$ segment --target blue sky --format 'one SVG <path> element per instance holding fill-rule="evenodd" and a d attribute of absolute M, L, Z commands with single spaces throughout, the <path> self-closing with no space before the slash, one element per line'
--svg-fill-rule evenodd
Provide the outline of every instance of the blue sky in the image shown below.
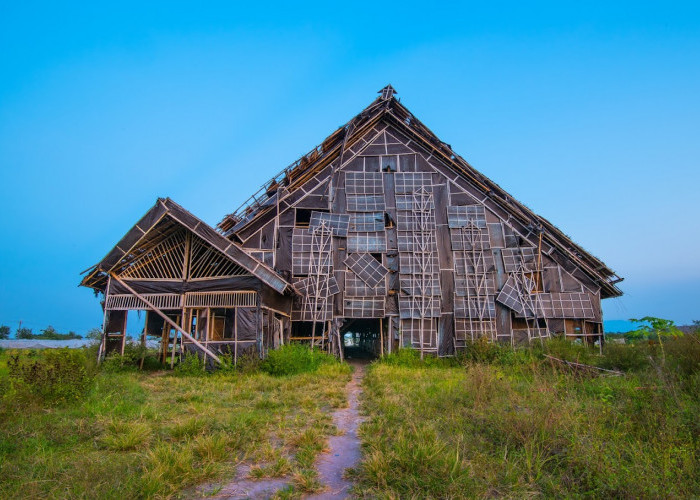
<path fill-rule="evenodd" d="M 700 317 L 700 227 L 696 198 L 700 177 L 700 4 L 696 2 L 607 2 L 462 3 L 458 5 L 369 2 L 237 6 L 234 2 L 120 2 L 116 4 L 59 2 L 3 2 L 0 6 L 0 226 L 0 323 L 16 327 L 18 320 L 37 330 L 48 325 L 81 333 L 101 322 L 100 306 L 90 290 L 78 288 L 79 272 L 98 261 L 159 196 L 169 196 L 212 225 L 266 181 L 367 105 L 384 85 L 391 82 L 408 108 L 468 161 L 625 277 L 622 298 L 603 302 L 607 320 L 655 314 L 684 324 Z"/>

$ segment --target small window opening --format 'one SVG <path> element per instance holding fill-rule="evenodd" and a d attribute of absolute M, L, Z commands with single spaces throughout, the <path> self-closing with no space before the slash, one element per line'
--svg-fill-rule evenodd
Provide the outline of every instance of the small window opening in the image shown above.
<path fill-rule="evenodd" d="M 387 213 L 385 213 L 384 216 L 384 220 L 385 228 L 391 228 L 395 227 L 394 221 L 393 220 L 391 216 Z"/>
<path fill-rule="evenodd" d="M 396 172 L 396 159 L 392 157 L 384 157 L 386 158 L 382 158 L 382 171 L 385 172 Z"/>
<path fill-rule="evenodd" d="M 380 263 L 382 263 L 382 254 L 380 253 L 371 253 L 370 255 L 376 260 Z"/>
<path fill-rule="evenodd" d="M 309 227 L 312 212 L 316 212 L 329 213 L 329 210 L 325 209 L 315 209 L 295 208 L 295 227 Z"/>
<path fill-rule="evenodd" d="M 310 222 L 311 214 L 312 210 L 308 209 L 303 209 L 297 208 L 295 212 L 295 227 L 308 227 Z"/>

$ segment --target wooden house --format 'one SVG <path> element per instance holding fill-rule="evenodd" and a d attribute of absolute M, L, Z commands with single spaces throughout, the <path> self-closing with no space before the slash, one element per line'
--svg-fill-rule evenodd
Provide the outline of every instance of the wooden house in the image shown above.
<path fill-rule="evenodd" d="M 368 107 L 328 137 L 316 148 L 278 174 L 213 230 L 170 200 L 161 200 L 81 282 L 105 293 L 105 347 L 112 337 L 123 340 L 125 309 L 150 309 L 146 331 L 168 330 L 167 338 L 208 350 L 207 356 L 254 345 L 260 353 L 289 341 L 304 341 L 342 356 L 347 336 L 367 350 L 380 355 L 403 346 L 438 355 L 451 355 L 479 338 L 515 344 L 560 335 L 592 341 L 603 335 L 601 299 L 620 296 L 619 276 L 546 220 L 535 214 L 475 169 L 436 136 L 400 103 L 392 86 L 386 86 Z"/>

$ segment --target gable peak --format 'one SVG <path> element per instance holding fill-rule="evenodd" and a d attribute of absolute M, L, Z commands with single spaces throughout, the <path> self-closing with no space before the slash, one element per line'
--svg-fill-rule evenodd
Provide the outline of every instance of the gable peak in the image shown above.
<path fill-rule="evenodd" d="M 378 93 L 382 94 L 381 95 L 381 100 L 386 101 L 391 100 L 397 93 L 397 92 L 389 83 L 388 85 L 381 89 Z"/>

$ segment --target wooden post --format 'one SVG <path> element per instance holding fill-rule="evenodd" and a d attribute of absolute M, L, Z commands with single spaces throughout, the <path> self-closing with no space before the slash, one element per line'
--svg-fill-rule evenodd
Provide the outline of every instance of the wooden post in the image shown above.
<path fill-rule="evenodd" d="M 165 314 L 146 298 L 137 292 L 125 282 L 112 273 L 110 273 L 112 277 L 125 287 L 127 290 L 141 300 L 150 308 L 164 319 L 169 324 L 177 330 L 197 347 L 210 356 L 217 362 L 221 363 L 221 360 L 212 352 L 174 322 Z"/>
<path fill-rule="evenodd" d="M 101 361 L 102 357 L 106 350 L 107 325 L 108 315 L 107 303 L 108 301 L 109 291 L 110 277 L 108 277 L 107 285 L 105 289 L 104 296 L 104 307 L 103 320 L 102 337 L 100 345 L 98 351 L 98 358 L 97 360 L 98 366 Z M 22 321 L 20 319 L 19 328 L 21 328 Z"/>
<path fill-rule="evenodd" d="M 126 338 L 127 330 L 128 310 L 124 312 L 124 318 L 122 326 L 121 346 L 120 351 L 121 356 L 124 356 Z"/>
<path fill-rule="evenodd" d="M 336 324 L 337 326 L 336 330 L 338 347 L 340 360 L 342 363 L 344 360 L 344 356 L 343 351 L 344 345 L 342 341 L 343 339 L 340 332 L 340 326 L 337 322 Z"/>
<path fill-rule="evenodd" d="M 174 334 L 174 336 L 172 344 L 172 349 L 170 367 L 172 370 L 174 367 L 175 354 L 177 345 L 177 329 Z M 170 342 L 170 328 L 168 328 L 168 342 Z"/>
<path fill-rule="evenodd" d="M 383 324 L 383 319 L 381 318 L 379 319 L 380 325 L 380 357 L 383 358 L 384 354 L 384 345 Z"/>
<path fill-rule="evenodd" d="M 208 345 L 210 336 L 211 323 L 212 325 L 211 316 L 211 308 L 207 306 L 206 311 L 206 324 L 204 344 L 208 349 Z M 205 367 L 206 365 L 206 354 L 205 352 L 204 361 Z"/>
<path fill-rule="evenodd" d="M 331 352 L 331 344 L 332 344 L 330 335 L 331 329 L 331 320 L 326 321 L 326 330 L 324 334 L 324 342 L 326 339 L 328 340 L 327 347 L 328 354 L 332 353 Z"/>
<path fill-rule="evenodd" d="M 142 333 L 141 340 L 141 346 L 142 350 L 141 357 L 139 365 L 139 370 L 143 370 L 144 363 L 146 354 L 146 331 L 148 324 L 148 311 L 146 314 L 146 324 L 144 325 L 144 329 Z"/>

